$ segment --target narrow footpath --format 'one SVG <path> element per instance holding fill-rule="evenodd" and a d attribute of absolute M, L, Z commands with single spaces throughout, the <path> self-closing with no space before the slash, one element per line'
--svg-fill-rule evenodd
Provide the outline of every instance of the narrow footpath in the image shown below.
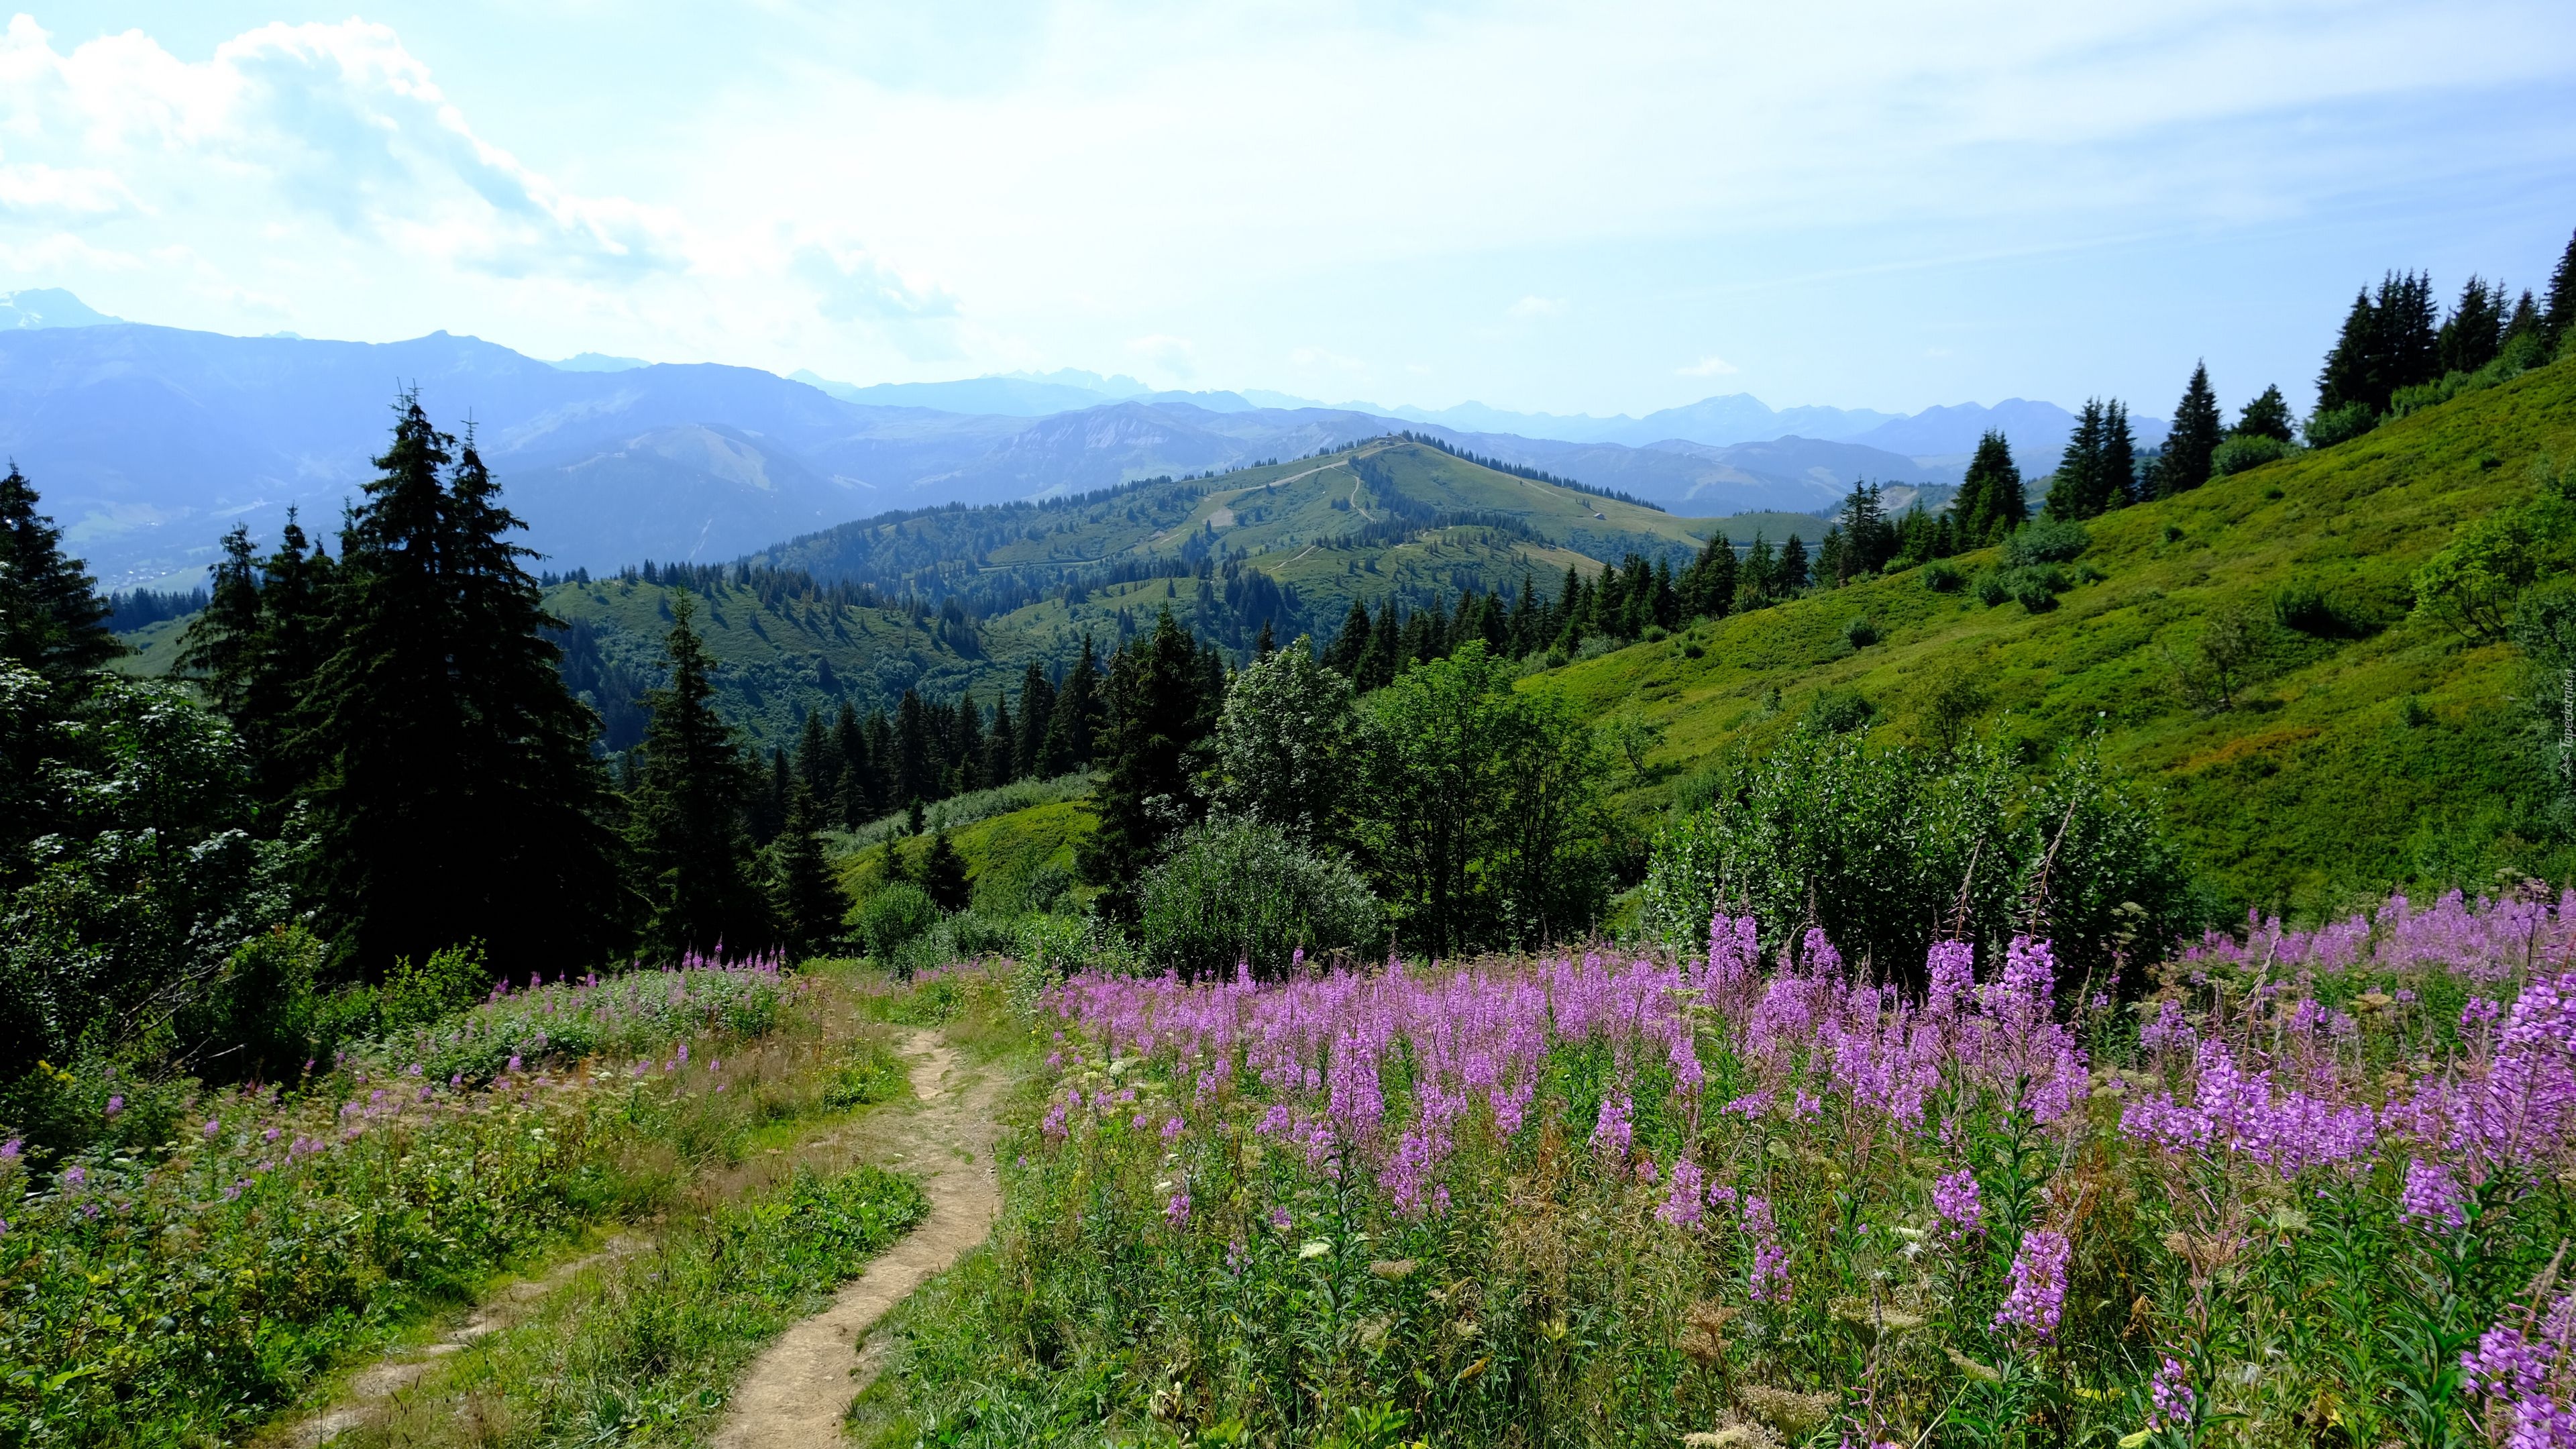
<path fill-rule="evenodd" d="M 988 1236 L 1001 1202 L 991 1160 L 1001 1083 L 996 1075 L 970 1072 L 934 1031 L 920 1031 L 905 1044 L 910 1079 L 920 1105 L 895 1127 L 900 1152 L 883 1165 L 919 1176 L 931 1205 L 927 1218 L 840 1290 L 830 1308 L 788 1329 L 754 1362 L 734 1391 L 727 1417 L 713 1440 L 715 1449 L 805 1449 L 837 1443 L 842 1419 L 860 1386 L 855 1377 L 858 1343 L 889 1309 Z"/>

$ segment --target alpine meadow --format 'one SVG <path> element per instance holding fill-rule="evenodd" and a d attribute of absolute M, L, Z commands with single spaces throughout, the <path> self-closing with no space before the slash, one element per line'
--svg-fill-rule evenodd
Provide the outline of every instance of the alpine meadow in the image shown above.
<path fill-rule="evenodd" d="M 2576 1449 L 2576 238 L 2564 230 L 2576 28 L 2518 0 L 2158 16 L 1459 7 L 1404 18 L 1038 5 L 1001 27 L 930 8 L 739 7 L 671 27 L 549 6 L 476 18 L 388 0 L 341 24 L 119 5 L 115 19 L 18 16 L 1 35 L 0 507 L 0 1449 L 1215 1449 Z"/>

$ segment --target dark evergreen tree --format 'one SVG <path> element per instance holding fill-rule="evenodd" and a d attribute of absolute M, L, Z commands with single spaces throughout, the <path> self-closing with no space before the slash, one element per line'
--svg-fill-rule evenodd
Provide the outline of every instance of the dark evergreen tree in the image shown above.
<path fill-rule="evenodd" d="M 970 792 L 991 783 L 983 777 L 986 748 L 981 712 L 970 693 L 958 701 L 951 715 L 948 751 L 948 772 L 953 782 L 952 793 Z"/>
<path fill-rule="evenodd" d="M 2286 443 L 2294 441 L 2295 419 L 2277 385 L 2272 385 L 2247 403 L 2232 431 L 2233 436 L 2264 436 Z"/>
<path fill-rule="evenodd" d="M 930 713 L 914 690 L 907 689 L 900 700 L 894 718 L 893 803 L 939 799 L 940 795 Z"/>
<path fill-rule="evenodd" d="M 1776 574 L 1777 589 L 1782 597 L 1792 597 L 1805 591 L 1811 583 L 1808 551 L 1802 540 L 1793 533 L 1781 549 Z"/>
<path fill-rule="evenodd" d="M 1684 611 L 1690 618 L 1724 618 L 1733 605 L 1737 579 L 1737 557 L 1730 539 L 1721 531 L 1709 539 L 1681 580 L 1679 587 Z"/>
<path fill-rule="evenodd" d="M 1988 429 L 1980 439 L 1952 507 L 1961 548 L 1977 548 L 1993 545 L 2027 519 L 2027 505 L 2022 477 L 2003 432 Z"/>
<path fill-rule="evenodd" d="M 793 772 L 783 748 L 773 748 L 764 782 L 751 798 L 748 823 L 756 844 L 765 845 L 775 838 L 783 826 L 794 784 Z"/>
<path fill-rule="evenodd" d="M 1014 751 L 1015 768 L 1018 774 L 1033 777 L 1046 777 L 1045 744 L 1057 692 L 1042 670 L 1033 661 L 1023 674 L 1021 711 L 1017 721 L 1018 733 Z"/>
<path fill-rule="evenodd" d="M 2138 465 L 2135 441 L 2124 402 L 2114 399 L 2106 405 L 2100 470 L 2104 481 L 2106 510 L 2127 506 L 2139 497 Z"/>
<path fill-rule="evenodd" d="M 2442 363 L 2437 310 L 2428 275 L 2391 273 L 2385 276 L 2375 297 L 2366 292 L 2358 297 L 2320 374 L 2318 408 L 2321 413 L 2356 403 L 2365 405 L 2374 416 L 2389 412 L 2394 392 L 2438 379 Z"/>
<path fill-rule="evenodd" d="M 830 801 L 832 812 L 846 828 L 853 829 L 882 812 L 882 803 L 874 787 L 875 771 L 865 731 L 854 704 L 845 699 L 841 704 L 832 729 L 833 752 L 841 769 Z"/>
<path fill-rule="evenodd" d="M 271 824 L 313 777 L 316 762 L 298 746 L 297 713 L 327 655 L 330 560 L 319 548 L 311 548 L 291 508 L 277 551 L 264 561 L 254 559 L 246 528 L 236 526 L 222 541 L 223 556 L 212 566 L 207 606 L 182 634 L 172 667 L 177 674 L 197 680 L 228 720 L 252 761 L 256 800 Z"/>
<path fill-rule="evenodd" d="M 2558 345 L 2572 323 L 2576 323 L 2576 235 L 2571 240 L 2552 272 L 2547 290 L 2547 298 L 2541 314 L 2545 341 L 2553 348 Z"/>
<path fill-rule="evenodd" d="M 693 596 L 674 590 L 672 627 L 666 641 L 667 683 L 646 695 L 651 718 L 641 752 L 638 786 L 630 803 L 629 842 L 649 905 L 646 938 L 664 956 L 724 949 L 738 955 L 764 947 L 773 939 L 767 903 L 756 882 L 744 808 L 755 783 L 734 731 L 713 710 L 713 663 L 693 625 Z"/>
<path fill-rule="evenodd" d="M 952 844 L 946 831 L 941 829 L 934 837 L 918 868 L 918 882 L 940 911 L 952 913 L 965 909 L 972 897 L 964 861 Z"/>
<path fill-rule="evenodd" d="M 811 792 L 800 782 L 792 792 L 782 830 L 771 848 L 772 912 L 780 941 L 792 962 L 825 955 L 834 950 L 842 932 L 848 901 L 830 867 L 819 834 L 826 816 Z"/>
<path fill-rule="evenodd" d="M 1761 608 L 1770 604 L 1779 594 L 1777 577 L 1778 558 L 1763 533 L 1757 531 L 1756 537 L 1742 561 L 1739 570 L 1737 609 Z"/>
<path fill-rule="evenodd" d="M 2506 323 L 2503 335 L 2503 343 L 2508 346 L 2527 335 L 2534 338 L 2536 344 L 2545 340 L 2545 321 L 2531 291 L 2526 288 L 2519 296 Z"/>
<path fill-rule="evenodd" d="M 1355 597 L 1339 629 L 1323 654 L 1323 663 L 1347 679 L 1358 680 L 1369 650 L 1371 621 L 1365 604 Z"/>
<path fill-rule="evenodd" d="M 981 773 L 986 787 L 1007 785 L 1017 777 L 1016 762 L 1017 728 L 1009 712 L 1006 696 L 997 688 L 990 727 L 987 732 Z"/>
<path fill-rule="evenodd" d="M 2224 436 L 2224 418 L 2207 376 L 2205 361 L 2197 363 L 2175 412 L 2172 427 L 2155 467 L 2153 493 L 2161 498 L 2198 488 L 2209 479 L 2214 452 Z"/>
<path fill-rule="evenodd" d="M 2050 487 L 2046 508 L 2052 517 L 2079 521 L 2096 517 L 2112 506 L 2113 482 L 2104 469 L 2107 422 L 2107 411 L 2097 398 L 2086 402 L 2067 444 Z"/>
<path fill-rule="evenodd" d="M 797 781 L 813 798 L 817 809 L 825 812 L 826 819 L 831 813 L 820 803 L 836 799 L 839 791 L 841 769 L 832 733 L 826 725 L 822 713 L 818 710 L 807 712 L 800 730 L 796 752 L 795 773 Z"/>
<path fill-rule="evenodd" d="M 1092 766 L 1101 720 L 1100 679 L 1093 640 L 1086 633 L 1076 664 L 1064 679 L 1051 712 L 1046 747 L 1048 777 Z"/>
<path fill-rule="evenodd" d="M 1130 911 L 1134 881 L 1159 858 L 1170 836 L 1205 813 L 1197 787 L 1203 745 L 1213 731 L 1221 700 L 1209 697 L 1205 670 L 1196 645 L 1167 609 L 1161 612 L 1152 633 L 1121 648 L 1113 660 L 1107 691 L 1107 721 L 1100 753 L 1103 776 L 1094 796 L 1099 828 L 1081 846 L 1077 865 L 1085 882 L 1108 888 L 1102 900 L 1115 913 Z"/>
<path fill-rule="evenodd" d="M 0 656 L 29 669 L 66 694 L 76 691 L 84 675 L 126 651 L 106 625 L 113 609 L 96 590 L 81 561 L 63 555 L 60 531 L 50 517 L 37 513 L 38 493 L 13 463 L 0 484 Z"/>
<path fill-rule="evenodd" d="M 598 721 L 565 690 L 537 583 L 520 566 L 530 552 L 507 538 L 521 524 L 507 512 L 470 439 L 462 450 L 430 424 L 414 395 L 402 398 L 392 442 L 346 522 L 327 629 L 332 651 L 316 672 L 292 747 L 310 761 L 322 915 L 370 971 L 478 937 L 501 969 L 593 961 L 622 944 L 631 896 L 621 882 L 603 774 L 590 753 Z"/>
<path fill-rule="evenodd" d="M 2501 287 L 2491 288 L 2474 273 L 2465 283 L 2460 298 L 2441 326 L 2437 335 L 2438 367 L 2441 372 L 2476 372 L 2495 359 L 2501 349 L 2506 322 L 2504 293 Z"/>
<path fill-rule="evenodd" d="M 2374 365 L 2376 315 L 2366 286 L 2357 295 L 2325 360 L 2318 379 L 2317 411 L 2322 414 L 2355 402 L 2369 403 L 2375 394 Z M 2386 409 L 2385 397 L 2381 394 L 2374 411 Z"/>
<path fill-rule="evenodd" d="M 1256 661 L 1266 660 L 1277 650 L 1272 620 L 1264 615 L 1255 643 L 1254 654 Z"/>
<path fill-rule="evenodd" d="M 1391 683 L 1404 667 L 1404 649 L 1395 600 L 1391 597 L 1381 601 L 1369 635 L 1369 647 L 1353 679 L 1355 691 L 1363 694 Z"/>

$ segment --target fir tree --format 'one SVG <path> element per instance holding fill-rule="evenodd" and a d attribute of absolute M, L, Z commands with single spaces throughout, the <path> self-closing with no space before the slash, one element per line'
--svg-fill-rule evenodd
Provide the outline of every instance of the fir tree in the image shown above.
<path fill-rule="evenodd" d="M 1803 542 L 1794 532 L 1781 549 L 1776 575 L 1778 590 L 1783 597 L 1792 597 L 1805 591 L 1811 582 L 1809 570 L 1809 554 Z"/>
<path fill-rule="evenodd" d="M 2262 436 L 2286 443 L 2294 441 L 2294 418 L 2277 385 L 2271 385 L 2246 405 L 2232 431 L 2232 436 Z"/>
<path fill-rule="evenodd" d="M 1776 590 L 1777 555 L 1762 532 L 1757 531 L 1756 537 L 1740 564 L 1737 604 L 1738 611 L 1767 606 L 1774 598 Z"/>
<path fill-rule="evenodd" d="M 831 800 L 832 810 L 846 828 L 854 828 L 881 812 L 881 802 L 872 784 L 875 773 L 866 734 L 853 703 L 843 700 L 832 728 L 833 753 L 839 761 L 839 774 Z"/>
<path fill-rule="evenodd" d="M 1369 647 L 1361 662 L 1354 684 L 1357 692 L 1366 693 L 1392 682 L 1404 667 L 1404 649 L 1395 601 L 1391 596 L 1381 602 L 1369 635 Z"/>
<path fill-rule="evenodd" d="M 965 909 L 972 897 L 964 861 L 952 844 L 946 831 L 941 829 L 935 836 L 918 869 L 918 882 L 940 911 L 952 913 Z"/>
<path fill-rule="evenodd" d="M 1022 704 L 1017 723 L 1018 733 L 1013 757 L 1017 773 L 1031 777 L 1046 776 L 1045 742 L 1055 701 L 1055 688 L 1037 664 L 1033 662 L 1025 668 L 1022 684 Z"/>
<path fill-rule="evenodd" d="M 2155 467 L 2153 492 L 2162 498 L 2200 487 L 2209 477 L 2216 448 L 2223 439 L 2224 419 L 2207 375 L 2205 362 L 2197 363 L 2175 412 L 2172 428 Z"/>
<path fill-rule="evenodd" d="M 2544 341 L 2554 349 L 2566 334 L 2571 323 L 2576 323 L 2576 235 L 2572 237 L 2551 275 L 2541 316 Z"/>
<path fill-rule="evenodd" d="M 1368 654 L 1371 622 L 1366 606 L 1355 597 L 1340 627 L 1324 654 L 1324 663 L 1347 680 L 1357 680 Z"/>
<path fill-rule="evenodd" d="M 88 673 L 127 651 L 105 624 L 113 610 L 98 594 L 81 561 L 63 555 L 60 531 L 50 517 L 37 513 L 38 493 L 13 463 L 0 484 L 0 657 L 24 666 L 69 695 Z"/>
<path fill-rule="evenodd" d="M 2027 519 L 2027 508 L 2022 477 L 2003 432 L 1988 429 L 1980 439 L 1952 507 L 1961 548 L 1989 547 Z"/>
<path fill-rule="evenodd" d="M 2325 360 L 2318 379 L 2317 411 L 2323 414 L 2355 402 L 2368 403 L 2374 395 L 2373 381 L 2376 315 L 2366 287 L 2359 291 Z M 2384 410 L 2385 399 L 2383 395 L 2374 410 Z"/>
<path fill-rule="evenodd" d="M 2441 372 L 2474 373 L 2493 361 L 2501 349 L 2506 321 L 2502 287 L 2491 288 L 2474 273 L 2465 283 L 2460 298 L 2440 328 L 2437 337 L 2438 367 Z"/>
<path fill-rule="evenodd" d="M 1733 605 L 1737 579 L 1737 558 L 1730 539 L 1721 531 L 1709 539 L 1683 578 L 1680 587 L 1685 612 L 1692 618 L 1724 618 Z"/>
<path fill-rule="evenodd" d="M 1210 697 L 1198 648 L 1166 608 L 1151 634 L 1122 648 L 1114 658 L 1107 693 L 1107 725 L 1102 746 L 1103 778 L 1095 793 L 1099 827 L 1081 846 L 1078 865 L 1084 881 L 1109 888 L 1108 905 L 1122 914 L 1131 903 L 1129 893 L 1138 876 L 1159 857 L 1170 834 L 1204 813 L 1197 786 L 1202 746 L 1213 731 L 1221 699 Z"/>
<path fill-rule="evenodd" d="M 2120 508 L 2135 502 L 2138 496 L 2137 461 L 2135 442 L 2124 402 L 2114 399 L 2106 406 L 2100 469 L 2104 491 L 2103 510 Z"/>
<path fill-rule="evenodd" d="M 2070 437 L 2052 482 L 2045 508 L 2051 517 L 2078 521 L 2098 516 L 2110 506 L 2111 482 L 2104 470 L 2107 414 L 2099 399 L 2088 400 Z"/>
<path fill-rule="evenodd" d="M 737 736 L 713 709 L 712 662 L 695 627 L 692 595 L 674 590 L 672 627 L 666 639 L 667 684 L 646 694 L 651 716 L 641 750 L 640 780 L 630 807 L 629 841 L 649 904 L 647 942 L 666 957 L 725 948 L 739 955 L 764 945 L 772 938 L 765 900 L 755 883 L 752 845 L 744 823 L 746 798 L 754 787 Z"/>
<path fill-rule="evenodd" d="M 1006 785 L 1016 778 L 1015 764 L 1017 728 L 1009 712 L 1006 696 L 997 688 L 990 727 L 987 732 L 982 775 L 987 787 Z"/>
<path fill-rule="evenodd" d="M 628 893 L 621 887 L 603 775 L 591 754 L 597 719 L 565 690 L 537 584 L 520 565 L 530 552 L 506 537 L 516 527 L 470 440 L 461 451 L 429 422 L 414 395 L 402 398 L 391 444 L 345 525 L 326 632 L 333 650 L 317 669 L 290 747 L 310 761 L 322 915 L 371 971 L 479 937 L 499 968 L 593 960 L 622 941 Z"/>
<path fill-rule="evenodd" d="M 971 792 L 993 782 L 983 779 L 983 767 L 986 753 L 981 713 L 970 692 L 959 701 L 954 709 L 948 750 L 949 770 L 953 777 L 953 793 Z"/>
<path fill-rule="evenodd" d="M 848 903 L 827 861 L 820 835 L 825 816 L 811 792 L 800 783 L 792 792 L 783 828 L 771 849 L 772 910 L 780 939 L 790 959 L 799 961 L 830 953 L 840 936 Z"/>
<path fill-rule="evenodd" d="M 894 721 L 893 801 L 931 800 L 940 797 L 929 712 L 915 691 L 906 689 L 898 704 Z"/>
<path fill-rule="evenodd" d="M 1047 776 L 1051 778 L 1078 769 L 1088 768 L 1092 762 L 1101 713 L 1100 682 L 1093 640 L 1086 634 L 1076 663 L 1063 682 L 1050 713 L 1045 754 Z"/>

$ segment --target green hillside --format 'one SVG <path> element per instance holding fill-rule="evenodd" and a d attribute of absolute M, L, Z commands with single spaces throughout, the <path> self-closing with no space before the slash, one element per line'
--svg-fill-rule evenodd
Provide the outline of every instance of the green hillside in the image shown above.
<path fill-rule="evenodd" d="M 1657 778 L 1631 802 L 1647 810 L 1689 793 L 1692 767 L 1792 729 L 1823 691 L 1852 691 L 1872 707 L 1866 728 L 1889 742 L 1935 736 L 1944 691 L 1994 737 L 2040 749 L 2098 730 L 2104 756 L 2161 789 L 2178 836 L 2235 908 L 2254 903 L 2312 914 L 2423 879 L 2490 880 L 2507 868 L 2563 880 L 2573 865 L 2526 838 L 2550 791 L 2524 667 L 2507 645 L 2473 646 L 2439 622 L 2411 614 L 2410 574 L 2465 522 L 2536 491 L 2533 469 L 2576 457 L 2576 364 L 2564 363 L 2388 424 L 2364 437 L 2092 521 L 2092 545 L 2072 569 L 2103 576 L 2075 586 L 2052 612 L 1980 603 L 1973 588 L 1937 592 L 1917 568 L 1566 666 L 1548 677 L 1602 714 L 1630 705 L 1664 728 Z M 2252 684 L 2225 710 L 2186 683 L 2204 632 L 2220 621 L 2250 627 Z M 2321 592 L 2328 609 L 2279 608 L 2284 594 Z M 1993 550 L 1952 561 L 1964 573 L 1996 564 Z M 1848 629 L 1867 619 L 1880 638 L 1857 648 Z"/>

